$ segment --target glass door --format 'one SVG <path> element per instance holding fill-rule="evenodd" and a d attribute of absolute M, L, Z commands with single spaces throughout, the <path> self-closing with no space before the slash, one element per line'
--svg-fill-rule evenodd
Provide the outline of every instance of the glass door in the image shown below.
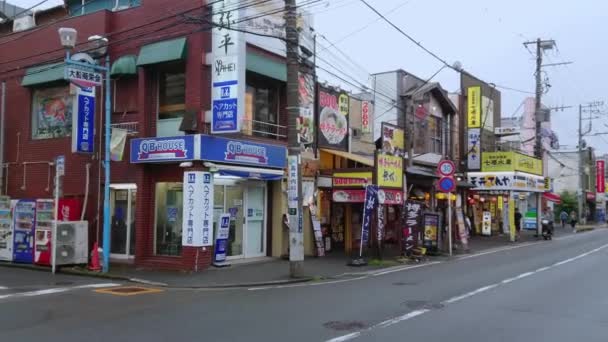
<path fill-rule="evenodd" d="M 225 212 L 230 213 L 230 222 L 228 244 L 227 253 L 227 257 L 232 259 L 241 258 L 244 256 L 244 246 L 245 242 L 244 235 L 244 203 L 243 199 L 244 191 L 242 184 L 236 182 L 231 185 L 227 185 L 224 187 L 225 199 Z"/>
<path fill-rule="evenodd" d="M 135 207 L 136 189 L 127 185 L 118 184 L 112 187 L 110 195 L 111 205 L 111 256 L 115 259 L 123 259 L 132 258 L 134 254 L 135 238 Z"/>
<path fill-rule="evenodd" d="M 246 239 L 245 248 L 245 258 L 252 257 L 265 256 L 266 252 L 265 244 L 266 236 L 266 210 L 265 212 L 266 204 L 266 187 L 264 183 L 252 182 L 247 184 L 246 201 L 245 238 Z"/>

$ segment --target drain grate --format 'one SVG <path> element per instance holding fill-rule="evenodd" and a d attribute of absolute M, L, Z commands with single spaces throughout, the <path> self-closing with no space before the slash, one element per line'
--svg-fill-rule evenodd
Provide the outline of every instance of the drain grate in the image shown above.
<path fill-rule="evenodd" d="M 95 290 L 95 292 L 115 295 L 122 296 L 129 296 L 142 294 L 146 294 L 163 292 L 163 290 L 155 288 L 142 287 L 134 286 L 126 286 L 122 287 L 115 287 L 111 288 L 99 289 Z"/>
<path fill-rule="evenodd" d="M 359 330 L 366 328 L 366 324 L 362 322 L 358 321 L 331 321 L 323 324 L 324 327 L 330 329 L 338 331 L 342 331 Z"/>

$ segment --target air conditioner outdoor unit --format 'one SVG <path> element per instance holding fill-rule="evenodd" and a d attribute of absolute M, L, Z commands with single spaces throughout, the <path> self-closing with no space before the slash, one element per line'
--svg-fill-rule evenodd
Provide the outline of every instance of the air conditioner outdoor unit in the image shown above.
<path fill-rule="evenodd" d="M 63 221 L 57 223 L 57 231 L 55 251 L 56 255 L 56 265 L 85 264 L 88 262 L 88 221 Z"/>
<path fill-rule="evenodd" d="M 26 15 L 26 16 L 21 17 L 14 19 L 13 24 L 13 32 L 17 32 L 27 30 L 34 27 L 35 25 L 34 19 L 33 16 Z"/>

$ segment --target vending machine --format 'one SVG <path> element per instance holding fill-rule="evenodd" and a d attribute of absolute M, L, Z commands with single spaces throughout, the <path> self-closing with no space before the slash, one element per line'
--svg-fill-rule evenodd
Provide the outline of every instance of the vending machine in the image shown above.
<path fill-rule="evenodd" d="M 7 261 L 12 261 L 13 257 L 13 223 L 11 209 L 11 202 L 10 197 L 6 196 L 0 196 L 0 260 Z"/>
<path fill-rule="evenodd" d="M 49 266 L 51 265 L 52 251 L 52 232 L 55 209 L 54 199 L 38 199 L 36 202 L 36 216 L 34 253 L 35 257 L 34 261 L 36 264 Z"/>
<path fill-rule="evenodd" d="M 32 200 L 20 200 L 16 203 L 14 211 L 13 258 L 13 262 L 26 263 L 33 263 L 34 259 L 34 239 L 35 225 L 36 201 Z"/>

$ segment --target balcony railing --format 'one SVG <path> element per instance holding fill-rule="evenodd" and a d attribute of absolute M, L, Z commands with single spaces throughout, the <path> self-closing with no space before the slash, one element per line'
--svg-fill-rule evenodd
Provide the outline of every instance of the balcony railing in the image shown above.
<path fill-rule="evenodd" d="M 280 125 L 261 121 L 255 120 L 248 120 L 244 119 L 243 122 L 242 133 L 247 135 L 251 135 L 258 136 L 280 140 L 287 138 L 287 126 Z"/>

